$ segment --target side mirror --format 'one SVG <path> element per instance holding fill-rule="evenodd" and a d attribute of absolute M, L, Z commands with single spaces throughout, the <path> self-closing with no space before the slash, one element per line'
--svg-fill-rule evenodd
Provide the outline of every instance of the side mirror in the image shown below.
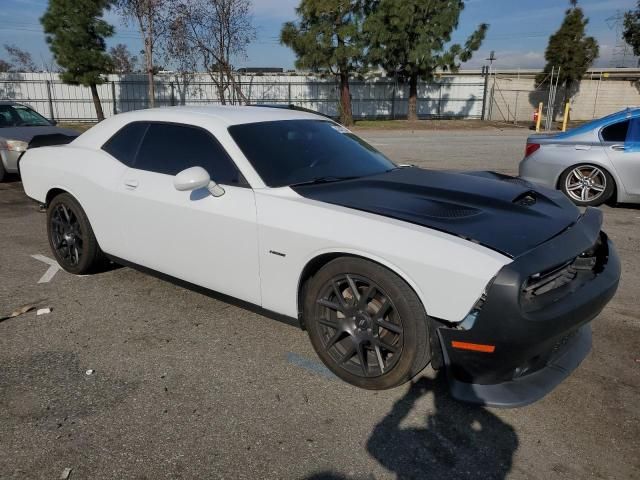
<path fill-rule="evenodd" d="M 210 193 L 215 197 L 221 196 L 225 193 L 224 189 L 211 180 L 207 171 L 203 167 L 196 166 L 184 170 L 178 173 L 174 178 L 174 187 L 179 191 L 191 191 L 203 188 L 207 188 Z"/>
<path fill-rule="evenodd" d="M 55 120 L 49 120 L 49 121 L 52 126 L 56 126 L 58 122 Z"/>

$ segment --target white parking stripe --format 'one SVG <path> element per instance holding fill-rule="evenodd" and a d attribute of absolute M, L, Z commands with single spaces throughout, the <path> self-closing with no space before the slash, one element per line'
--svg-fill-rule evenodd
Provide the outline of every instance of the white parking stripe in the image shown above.
<path fill-rule="evenodd" d="M 51 281 L 55 275 L 61 268 L 58 263 L 54 260 L 43 255 L 38 254 L 34 255 L 31 255 L 31 257 L 44 263 L 50 266 L 47 270 L 37 283 L 47 283 Z"/>

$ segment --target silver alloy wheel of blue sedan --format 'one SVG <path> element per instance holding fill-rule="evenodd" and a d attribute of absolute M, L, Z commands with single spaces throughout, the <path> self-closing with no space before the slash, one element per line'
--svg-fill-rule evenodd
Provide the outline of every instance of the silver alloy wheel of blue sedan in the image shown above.
<path fill-rule="evenodd" d="M 602 170 L 594 166 L 579 166 L 573 169 L 566 177 L 564 184 L 564 190 L 572 200 L 579 202 L 592 202 L 597 200 L 604 195 L 607 185 L 607 179 Z"/>

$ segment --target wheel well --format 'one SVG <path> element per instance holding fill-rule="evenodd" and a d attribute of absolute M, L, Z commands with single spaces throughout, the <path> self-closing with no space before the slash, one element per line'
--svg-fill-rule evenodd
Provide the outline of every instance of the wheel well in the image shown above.
<path fill-rule="evenodd" d="M 303 313 L 304 295 L 308 281 L 311 278 L 325 265 L 331 261 L 337 258 L 349 256 L 354 256 L 342 253 L 328 253 L 317 256 L 306 264 L 300 276 L 297 295 L 297 301 L 298 317 L 302 328 L 305 329 Z"/>
<path fill-rule="evenodd" d="M 591 163 L 586 162 L 584 163 L 578 163 L 570 166 L 563 170 L 558 178 L 556 187 L 558 190 L 562 190 L 562 179 L 567 172 L 576 167 L 580 165 L 592 166 L 600 169 L 604 171 L 608 175 L 612 182 L 613 186 L 613 191 L 610 200 L 617 200 L 617 196 L 618 192 L 617 184 L 615 179 L 611 173 L 606 167 L 599 165 Z"/>
<path fill-rule="evenodd" d="M 303 313 L 304 295 L 308 281 L 322 268 L 328 263 L 334 259 L 346 257 L 357 258 L 379 265 L 402 279 L 414 292 L 418 298 L 426 313 L 427 311 L 426 307 L 413 287 L 403 278 L 398 273 L 386 266 L 376 261 L 366 257 L 358 255 L 340 252 L 333 252 L 331 253 L 323 254 L 316 257 L 309 261 L 304 267 L 299 280 L 297 296 L 297 301 L 298 317 L 300 322 L 300 326 L 305 329 Z"/>
<path fill-rule="evenodd" d="M 52 200 L 57 196 L 60 194 L 65 193 L 69 193 L 64 190 L 59 188 L 54 188 L 50 190 L 47 193 L 45 201 L 45 205 L 49 205 Z"/>

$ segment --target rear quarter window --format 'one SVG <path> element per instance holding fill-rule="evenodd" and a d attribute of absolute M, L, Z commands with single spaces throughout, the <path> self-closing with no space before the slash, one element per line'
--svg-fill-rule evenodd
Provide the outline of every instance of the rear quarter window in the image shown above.
<path fill-rule="evenodd" d="M 623 121 L 612 124 L 605 127 L 601 130 L 601 137 L 604 142 L 625 142 L 629 126 L 629 120 L 625 120 Z"/>
<path fill-rule="evenodd" d="M 132 167 L 142 140 L 149 125 L 147 122 L 133 122 L 123 127 L 117 132 L 103 145 L 102 149 L 127 166 Z"/>

